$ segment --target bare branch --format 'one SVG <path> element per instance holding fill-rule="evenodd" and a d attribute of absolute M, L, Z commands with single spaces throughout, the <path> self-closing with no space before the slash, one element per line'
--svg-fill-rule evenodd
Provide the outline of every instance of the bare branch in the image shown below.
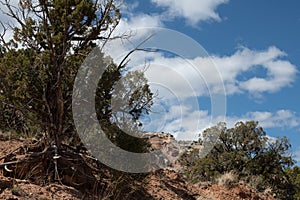
<path fill-rule="evenodd" d="M 5 0 L 5 2 L 0 2 L 0 3 L 8 9 L 8 12 L 3 12 L 3 14 L 5 14 L 10 17 L 11 17 L 16 20 L 17 20 L 17 21 L 21 26 L 25 26 L 25 24 L 24 24 L 22 19 L 19 15 L 19 12 L 17 12 L 21 10 L 15 6 L 11 5 L 9 0 Z"/>
<path fill-rule="evenodd" d="M 155 50 L 148 49 L 144 49 L 138 48 L 141 46 L 153 37 L 156 34 L 152 34 L 144 40 L 135 48 L 128 53 L 122 60 L 118 66 L 118 69 L 124 68 L 124 66 L 129 62 L 127 61 L 126 61 L 130 55 L 136 51 L 154 52 L 157 52 L 157 50 L 153 49 Z"/>

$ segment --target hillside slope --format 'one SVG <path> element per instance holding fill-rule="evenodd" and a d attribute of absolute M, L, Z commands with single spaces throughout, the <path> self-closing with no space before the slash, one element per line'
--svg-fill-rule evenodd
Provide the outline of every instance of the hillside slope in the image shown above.
<path fill-rule="evenodd" d="M 188 183 L 182 175 L 174 170 L 169 169 L 167 170 L 162 170 L 149 174 L 143 182 L 134 183 L 134 185 L 140 185 L 144 190 L 145 195 L 143 197 L 139 196 L 135 199 L 156 200 L 162 199 L 166 200 L 170 199 L 175 200 L 200 200 L 204 199 L 219 200 L 243 199 L 256 200 L 272 200 L 274 199 L 271 194 L 264 193 L 260 193 L 242 183 L 233 184 L 229 187 L 225 185 L 206 183 L 200 183 L 194 184 Z M 77 190 L 78 189 L 57 183 L 46 184 L 43 186 L 34 184 L 29 181 L 31 180 L 20 180 L 3 176 L 3 170 L 0 170 L 0 199 L 45 199 L 63 199 L 68 200 L 75 199 L 90 199 L 86 192 Z M 13 151 L 17 147 L 22 145 L 23 141 L 11 139 L 8 140 L 0 137 L 0 164 L 3 163 L 2 157 Z"/>

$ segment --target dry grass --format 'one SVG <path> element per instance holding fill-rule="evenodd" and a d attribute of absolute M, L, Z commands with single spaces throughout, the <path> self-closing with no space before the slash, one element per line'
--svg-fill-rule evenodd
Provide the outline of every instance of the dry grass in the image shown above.
<path fill-rule="evenodd" d="M 227 188 L 230 188 L 236 184 L 238 180 L 238 175 L 236 173 L 232 172 L 228 172 L 222 175 L 216 180 L 218 184 L 219 185 L 223 186 Z"/>
<path fill-rule="evenodd" d="M 263 193 L 266 194 L 273 194 L 273 189 L 271 187 L 267 187 L 264 191 Z"/>

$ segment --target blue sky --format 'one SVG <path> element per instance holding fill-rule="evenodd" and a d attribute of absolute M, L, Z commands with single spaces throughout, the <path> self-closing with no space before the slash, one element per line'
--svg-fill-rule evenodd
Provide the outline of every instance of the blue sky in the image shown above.
<path fill-rule="evenodd" d="M 269 136 L 274 137 L 288 136 L 292 145 L 295 158 L 300 162 L 300 97 L 299 93 L 300 85 L 300 36 L 300 0 L 276 0 L 272 1 L 250 0 L 200 0 L 145 0 L 141 1 L 129 0 L 123 7 L 123 17 L 118 31 L 132 30 L 143 27 L 163 27 L 184 33 L 201 44 L 219 70 L 223 80 L 226 93 L 226 121 L 229 127 L 233 126 L 238 120 L 258 120 Z M 199 93 L 196 98 L 204 105 L 195 112 L 194 107 L 185 106 L 191 102 L 187 96 L 184 105 L 167 100 L 157 103 L 155 108 L 169 114 L 164 120 L 154 115 L 145 120 L 148 123 L 159 120 L 163 125 L 155 131 L 164 131 L 173 133 L 179 138 L 190 139 L 189 130 L 195 135 L 204 129 L 222 119 L 211 117 L 211 96 Z M 179 60 L 176 64 L 172 63 L 175 59 L 160 58 L 154 58 L 160 61 L 160 65 L 178 65 Z M 197 131 L 189 129 L 190 123 L 196 123 L 194 116 L 200 116 L 203 122 L 198 124 Z M 154 73 L 175 79 L 168 70 L 161 69 L 152 73 Z M 185 122 L 178 123 L 176 119 L 180 114 L 181 118 L 187 118 L 189 123 Z M 197 58 L 189 58 L 195 63 L 202 63 Z M 166 98 L 168 92 L 162 91 Z M 175 127 L 180 124 L 180 128 Z"/>

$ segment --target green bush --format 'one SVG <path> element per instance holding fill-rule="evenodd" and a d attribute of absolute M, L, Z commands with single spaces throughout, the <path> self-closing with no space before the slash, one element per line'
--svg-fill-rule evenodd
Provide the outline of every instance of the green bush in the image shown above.
<path fill-rule="evenodd" d="M 286 173 L 288 176 L 290 180 L 291 181 L 295 191 L 295 193 L 293 197 L 295 198 L 293 199 L 300 199 L 300 170 L 299 166 L 295 166 L 292 168 L 288 168 L 286 169 Z"/>
<path fill-rule="evenodd" d="M 225 123 L 220 123 L 216 126 L 206 129 L 200 136 L 199 142 L 203 145 L 205 149 L 212 147 L 211 151 L 206 156 L 201 156 L 201 152 L 195 151 L 191 153 L 183 155 L 181 159 L 181 163 L 187 166 L 185 170 L 186 175 L 192 182 L 203 181 L 213 181 L 227 172 L 233 171 L 237 173 L 240 180 L 243 180 L 255 187 L 261 192 L 270 187 L 279 199 L 290 199 L 294 193 L 294 188 L 292 183 L 286 174 L 285 169 L 293 165 L 292 157 L 288 153 L 290 149 L 291 145 L 286 137 L 276 139 L 275 141 L 269 139 L 262 127 L 258 126 L 258 122 L 248 121 L 250 122 L 238 122 L 234 128 L 227 128 Z M 254 184 L 257 180 L 260 184 Z"/>

